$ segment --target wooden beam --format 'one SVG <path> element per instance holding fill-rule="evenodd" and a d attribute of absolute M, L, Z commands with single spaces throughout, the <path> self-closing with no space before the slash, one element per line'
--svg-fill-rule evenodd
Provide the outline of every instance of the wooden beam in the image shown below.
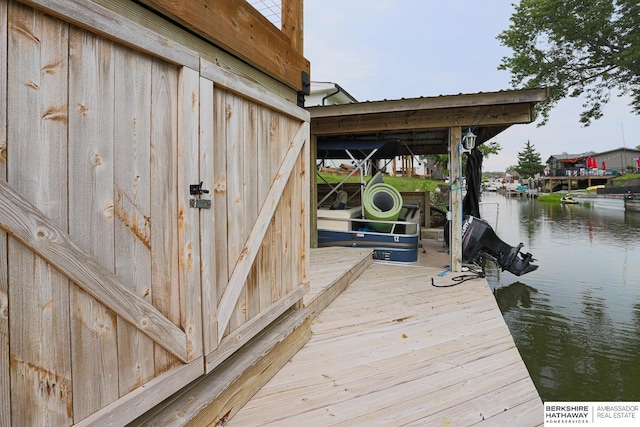
<path fill-rule="evenodd" d="M 166 47 L 170 49 L 174 45 L 183 47 L 197 53 L 198 56 L 232 72 L 236 75 L 244 77 L 295 104 L 297 97 L 296 91 L 252 66 L 229 52 L 180 26 L 168 23 L 165 17 L 150 9 L 133 1 L 111 0 L 90 0 L 104 7 L 119 16 L 119 24 L 127 25 L 131 21 L 160 36 L 171 41 Z"/>
<path fill-rule="evenodd" d="M 164 406 L 159 405 L 133 423 L 135 425 L 157 425 L 167 426 L 171 425 L 222 426 L 242 408 L 250 398 L 276 374 L 311 337 L 310 316 L 309 310 L 304 309 L 292 311 L 282 316 L 241 350 L 237 352 L 217 369 L 166 401 Z"/>
<path fill-rule="evenodd" d="M 73 242 L 68 235 L 57 226 L 40 211 L 12 189 L 6 182 L 0 180 L 0 228 L 19 241 L 95 298 L 120 316 L 180 360 L 186 362 L 188 357 L 185 333 L 172 323 L 150 304 L 136 295 L 120 278 L 100 264 L 92 255 L 86 252 Z"/>
<path fill-rule="evenodd" d="M 309 221 L 310 244 L 310 248 L 318 248 L 317 215 L 318 204 L 317 206 L 318 197 L 317 178 L 317 173 L 311 172 L 309 175 L 309 183 L 310 187 L 309 191 L 310 197 L 310 208 L 308 217 Z M 310 156 L 310 164 L 314 166 L 317 165 L 317 140 L 316 136 L 312 134 L 310 140 L 310 147 L 309 152 Z"/>
<path fill-rule="evenodd" d="M 313 106 L 307 108 L 313 119 L 324 117 L 336 117 L 350 115 L 397 112 L 406 112 L 418 110 L 427 110 L 468 107 L 476 107 L 519 104 L 528 104 L 540 102 L 548 97 L 548 91 L 545 87 L 540 89 L 528 89 L 472 94 L 447 95 L 443 96 L 367 102 L 326 106 Z"/>
<path fill-rule="evenodd" d="M 309 113 L 295 104 L 272 92 L 262 87 L 258 86 L 252 81 L 220 67 L 204 59 L 200 60 L 200 70 L 201 76 L 214 82 L 216 86 L 221 87 L 250 99 L 267 107 L 303 121 L 309 121 L 310 117 Z"/>
<path fill-rule="evenodd" d="M 218 315 L 218 341 L 220 342 L 252 265 L 258 252 L 267 229 L 274 214 L 283 191 L 304 144 L 309 140 L 309 123 L 303 122 L 298 129 L 282 162 L 252 229 L 240 254 L 239 260 L 234 268 L 220 301 Z"/>
<path fill-rule="evenodd" d="M 142 3 L 177 22 L 213 43 L 233 53 L 255 67 L 298 91 L 302 89 L 302 72 L 310 73 L 310 65 L 300 52 L 295 50 L 291 39 L 276 27 L 244 0 L 188 0 L 183 1 L 165 0 L 141 0 Z"/>
<path fill-rule="evenodd" d="M 312 120 L 311 133 L 317 136 L 365 133 L 396 130 L 447 128 L 452 125 L 459 126 L 478 125 L 482 126 L 499 125 L 509 125 L 517 123 L 529 123 L 534 120 L 531 104 L 524 104 L 500 105 L 489 107 L 471 107 L 449 108 L 429 110 L 416 110 L 401 112 L 390 112 L 334 117 L 314 118 L 312 113 Z"/>
<path fill-rule="evenodd" d="M 89 0 L 20 0 L 20 2 L 57 17 L 66 22 L 70 22 L 93 33 L 99 34 L 109 39 L 123 44 L 137 51 L 142 51 L 161 58 L 173 63 L 182 65 L 198 70 L 199 58 L 197 53 L 151 31 L 136 23 L 116 14 L 108 9 Z M 131 39 L 131 33 L 135 33 L 135 40 Z"/>
<path fill-rule="evenodd" d="M 291 41 L 291 47 L 302 55 L 303 53 L 303 0 L 282 0 L 282 10 L 281 14 L 282 26 L 282 31 Z"/>
<path fill-rule="evenodd" d="M 205 360 L 205 373 L 209 373 L 226 360 L 248 342 L 304 297 L 309 292 L 311 282 L 307 281 L 294 288 L 293 290 L 271 305 L 271 306 L 254 317 L 227 336 L 222 339 L 218 347 L 212 352 L 206 355 Z"/>
<path fill-rule="evenodd" d="M 462 262 L 462 223 L 463 219 L 462 204 L 462 174 L 460 145 L 462 134 L 460 126 L 454 126 L 450 128 L 449 151 L 450 172 L 449 181 L 451 186 L 450 191 L 450 213 L 451 217 L 449 234 L 450 267 L 450 272 L 461 272 Z"/>
<path fill-rule="evenodd" d="M 0 378 L 4 378 L 0 383 L 0 425 L 11 425 L 11 398 L 10 375 L 9 344 L 9 303 L 8 258 L 8 241 L 6 233 L 0 230 L 0 355 Z M 6 181 L 7 177 L 7 115 L 8 111 L 7 86 L 7 77 L 0 79 L 0 181 Z M 8 43 L 8 23 L 7 2 L 1 2 L 0 7 L 0 42 L 3 58 L 6 58 Z M 6 59 L 0 62 L 0 75 L 7 76 L 8 63 Z"/>

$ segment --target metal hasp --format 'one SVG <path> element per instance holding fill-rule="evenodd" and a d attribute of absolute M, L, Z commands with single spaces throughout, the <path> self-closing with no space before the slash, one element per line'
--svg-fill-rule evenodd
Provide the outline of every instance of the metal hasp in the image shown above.
<path fill-rule="evenodd" d="M 211 200 L 207 199 L 190 199 L 190 206 L 193 208 L 203 209 L 207 209 L 211 208 Z"/>
<path fill-rule="evenodd" d="M 203 209 L 207 209 L 211 208 L 211 199 L 200 199 L 199 196 L 203 194 L 208 194 L 209 190 L 202 189 L 203 182 L 202 181 L 198 184 L 194 184 L 190 185 L 190 194 L 198 196 L 198 199 L 190 199 L 190 206 L 193 208 Z"/>

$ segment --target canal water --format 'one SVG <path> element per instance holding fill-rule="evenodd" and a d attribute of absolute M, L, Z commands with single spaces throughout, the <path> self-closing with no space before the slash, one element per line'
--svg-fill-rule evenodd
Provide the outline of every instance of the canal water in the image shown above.
<path fill-rule="evenodd" d="M 491 266 L 487 266 L 487 278 L 513 337 L 543 401 L 640 401 L 640 214 L 625 212 L 622 200 L 587 198 L 588 203 L 567 206 L 485 192 L 482 197 L 481 214 L 494 228 L 501 239 L 512 246 L 524 243 L 523 251 L 532 253 L 539 270 L 519 277 Z"/>

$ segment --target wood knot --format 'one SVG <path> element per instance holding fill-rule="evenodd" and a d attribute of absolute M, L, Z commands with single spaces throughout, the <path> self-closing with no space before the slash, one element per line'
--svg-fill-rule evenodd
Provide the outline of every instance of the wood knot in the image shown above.
<path fill-rule="evenodd" d="M 80 114 L 84 117 L 86 117 L 88 110 L 89 110 L 88 107 L 83 104 L 78 104 L 78 110 Z"/>
<path fill-rule="evenodd" d="M 41 117 L 42 119 L 49 120 L 53 121 L 66 122 L 67 116 L 64 106 L 51 106 L 46 108 L 43 113 Z"/>

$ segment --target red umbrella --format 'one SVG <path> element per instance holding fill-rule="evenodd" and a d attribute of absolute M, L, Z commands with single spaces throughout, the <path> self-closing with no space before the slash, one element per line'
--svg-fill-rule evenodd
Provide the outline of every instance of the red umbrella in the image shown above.
<path fill-rule="evenodd" d="M 592 160 L 591 156 L 588 156 L 586 164 L 587 168 L 591 168 L 592 166 Z"/>
<path fill-rule="evenodd" d="M 606 165 L 605 161 L 602 161 L 602 170 L 606 170 Z"/>

